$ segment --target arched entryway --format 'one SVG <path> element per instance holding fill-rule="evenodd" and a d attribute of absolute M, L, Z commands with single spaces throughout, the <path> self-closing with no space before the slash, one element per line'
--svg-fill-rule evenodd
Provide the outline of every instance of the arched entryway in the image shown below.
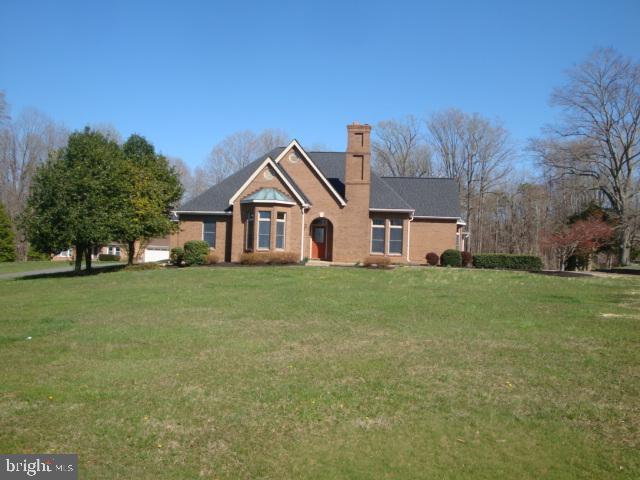
<path fill-rule="evenodd" d="M 331 222 L 325 218 L 316 218 L 310 225 L 310 229 L 309 233 L 310 239 L 310 258 L 313 259 L 326 260 L 331 261 L 332 257 L 333 227 Z"/>

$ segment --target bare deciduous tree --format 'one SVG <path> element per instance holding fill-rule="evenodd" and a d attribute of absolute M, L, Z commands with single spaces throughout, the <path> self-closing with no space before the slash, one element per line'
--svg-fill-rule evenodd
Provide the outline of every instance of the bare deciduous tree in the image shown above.
<path fill-rule="evenodd" d="M 208 184 L 213 185 L 248 164 L 255 159 L 279 146 L 283 146 L 288 142 L 286 134 L 279 130 L 267 129 L 258 134 L 249 130 L 237 132 L 228 136 L 214 146 L 207 160 L 205 170 Z"/>
<path fill-rule="evenodd" d="M 0 129 L 0 199 L 5 206 L 15 225 L 17 218 L 23 210 L 29 191 L 32 177 L 37 167 L 46 159 L 50 152 L 65 145 L 68 135 L 67 130 L 54 122 L 45 115 L 33 109 L 28 109 L 21 113 L 15 121 Z M 22 232 L 16 232 L 18 243 L 18 259 L 25 259 L 27 254 L 27 244 Z"/>
<path fill-rule="evenodd" d="M 183 202 L 193 197 L 193 193 L 192 188 L 194 180 L 193 176 L 189 167 L 181 158 L 175 157 L 167 157 L 168 162 L 174 169 L 177 172 L 184 190 L 183 196 L 181 200 Z"/>
<path fill-rule="evenodd" d="M 2 126 L 9 118 L 8 105 L 6 101 L 5 94 L 3 91 L 0 91 L 0 126 Z"/>
<path fill-rule="evenodd" d="M 639 171 L 640 159 L 640 64 L 625 58 L 611 49 L 599 49 L 594 52 L 587 61 L 569 70 L 569 82 L 552 93 L 552 104 L 561 108 L 563 113 L 563 121 L 561 126 L 549 130 L 546 138 L 532 141 L 532 150 L 536 152 L 543 164 L 563 175 L 575 175 L 592 179 L 595 187 L 600 190 L 615 213 L 620 225 L 619 234 L 620 264 L 629 264 L 634 222 L 639 212 L 632 207 L 640 191 Z"/>
<path fill-rule="evenodd" d="M 379 175 L 421 177 L 432 174 L 431 153 L 425 139 L 424 134 L 421 130 L 421 122 L 413 116 L 408 116 L 400 120 L 381 121 L 374 128 L 374 138 L 372 144 L 372 151 L 374 166 Z"/>
<path fill-rule="evenodd" d="M 483 211 L 487 195 L 491 194 L 505 179 L 509 171 L 511 160 L 514 154 L 508 132 L 500 123 L 491 121 L 476 114 L 470 115 L 455 109 L 450 109 L 433 115 L 427 122 L 430 139 L 438 164 L 439 170 L 444 176 L 452 177 L 458 181 L 462 200 L 463 211 L 472 233 L 471 239 L 473 251 L 483 251 Z"/>

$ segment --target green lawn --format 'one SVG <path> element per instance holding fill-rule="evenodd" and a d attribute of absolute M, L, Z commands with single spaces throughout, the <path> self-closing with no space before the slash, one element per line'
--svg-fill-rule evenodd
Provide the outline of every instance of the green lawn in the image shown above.
<path fill-rule="evenodd" d="M 559 278 L 533 274 L 429 268 L 382 271 L 351 268 L 202 268 L 128 272 L 124 271 L 85 277 L 0 281 L 0 452 L 79 452 L 82 479 L 303 478 L 475 478 L 640 478 L 640 278 Z"/>

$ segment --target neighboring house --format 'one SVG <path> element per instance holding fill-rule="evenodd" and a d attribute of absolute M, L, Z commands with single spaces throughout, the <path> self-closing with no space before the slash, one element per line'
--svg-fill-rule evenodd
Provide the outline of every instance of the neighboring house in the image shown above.
<path fill-rule="evenodd" d="M 170 249 L 169 244 L 170 240 L 169 236 L 162 238 L 154 238 L 147 241 L 140 242 L 136 241 L 136 261 L 149 262 L 155 262 L 169 259 Z M 93 260 L 98 259 L 101 254 L 114 255 L 119 257 L 121 261 L 127 261 L 127 252 L 126 247 L 117 242 L 112 242 L 108 244 L 94 248 L 92 254 Z M 53 256 L 52 260 L 57 261 L 72 260 L 75 255 L 75 250 L 72 247 Z"/>
<path fill-rule="evenodd" d="M 439 254 L 450 248 L 464 249 L 457 183 L 450 178 L 406 178 L 378 177 L 371 169 L 370 125 L 348 124 L 347 152 L 306 152 L 295 139 L 287 146 L 274 149 L 181 206 L 176 212 L 180 221 L 180 231 L 171 236 L 171 246 L 180 246 L 190 240 L 205 240 L 225 261 L 238 262 L 243 252 L 294 252 L 301 260 L 305 258 L 344 262 L 358 262 L 371 255 L 387 256 L 397 263 L 424 263 L 426 254 L 433 251 Z"/>

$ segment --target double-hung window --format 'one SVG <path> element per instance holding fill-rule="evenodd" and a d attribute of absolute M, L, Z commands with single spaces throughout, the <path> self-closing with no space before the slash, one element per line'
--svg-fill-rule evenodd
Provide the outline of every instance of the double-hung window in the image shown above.
<path fill-rule="evenodd" d="M 271 228 L 271 211 L 259 211 L 258 226 L 258 250 L 270 250 Z"/>
<path fill-rule="evenodd" d="M 276 220 L 276 242 L 275 249 L 285 250 L 285 242 L 286 220 L 286 212 L 278 212 Z"/>
<path fill-rule="evenodd" d="M 253 212 L 249 212 L 247 216 L 246 223 L 246 251 L 252 251 L 254 247 L 254 216 Z"/>
<path fill-rule="evenodd" d="M 389 254 L 402 254 L 403 234 L 403 219 L 389 219 Z"/>
<path fill-rule="evenodd" d="M 403 248 L 403 219 L 399 218 L 393 218 L 389 219 L 381 218 L 373 218 L 371 226 L 371 253 L 376 254 L 380 254 L 401 255 Z"/>
<path fill-rule="evenodd" d="M 385 254 L 385 218 L 373 218 L 372 221 L 371 244 L 371 252 L 374 253 Z"/>
<path fill-rule="evenodd" d="M 215 248 L 216 238 L 216 222 L 212 220 L 204 220 L 203 223 L 203 240 L 207 242 L 210 248 Z"/>
<path fill-rule="evenodd" d="M 113 246 L 108 246 L 108 254 L 111 255 L 120 255 L 120 248 L 119 246 L 115 246 L 111 245 Z"/>

